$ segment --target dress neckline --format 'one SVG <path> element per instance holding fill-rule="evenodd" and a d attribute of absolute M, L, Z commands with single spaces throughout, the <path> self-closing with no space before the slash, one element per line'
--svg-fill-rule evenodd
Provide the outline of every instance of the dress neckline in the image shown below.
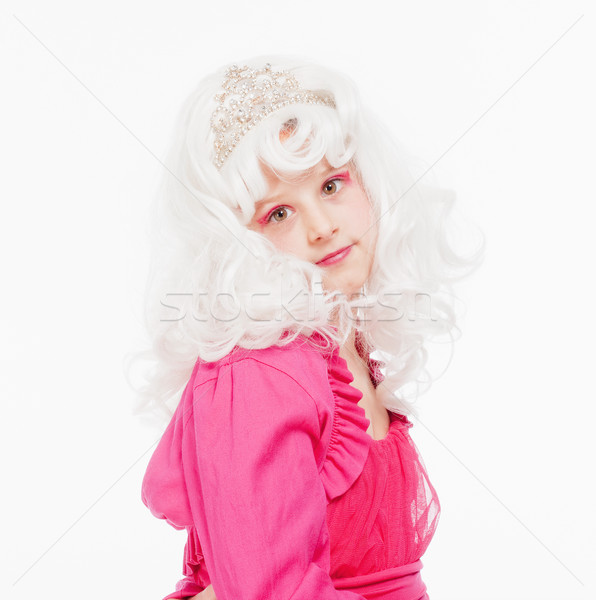
<path fill-rule="evenodd" d="M 411 427 L 412 423 L 408 420 L 406 416 L 390 411 L 388 411 L 390 418 L 390 424 L 386 436 L 382 438 L 376 439 L 372 438 L 374 444 L 382 444 L 387 442 L 391 440 L 396 435 L 398 431 Z"/>
<path fill-rule="evenodd" d="M 389 415 L 390 421 L 386 435 L 381 438 L 374 438 L 367 433 L 368 427 L 366 427 L 365 434 L 374 444 L 381 444 L 392 439 L 398 430 L 411 427 L 412 423 L 408 420 L 406 416 L 386 409 Z M 351 389 L 362 398 L 362 392 L 357 388 L 351 385 L 354 380 L 354 375 L 350 370 L 346 361 L 339 353 L 339 347 L 335 345 L 334 352 L 337 360 L 342 362 L 344 368 L 352 379 L 348 384 Z M 356 410 L 359 410 L 364 420 L 370 425 L 370 421 L 366 416 L 365 410 L 356 401 Z M 360 356 L 366 361 L 369 367 L 369 374 L 376 390 L 377 387 L 371 372 L 371 358 L 367 360 L 367 356 Z M 379 383 L 382 384 L 382 379 Z"/>
<path fill-rule="evenodd" d="M 362 397 L 362 392 L 351 384 L 354 380 L 354 376 L 348 367 L 347 362 L 339 353 L 339 345 L 333 342 L 324 348 L 318 348 L 326 358 L 328 370 L 331 366 L 330 379 L 331 382 L 338 374 L 349 390 L 353 405 L 352 411 L 359 421 L 366 439 L 375 444 L 381 444 L 390 440 L 400 429 L 412 427 L 412 424 L 405 415 L 388 410 L 390 422 L 387 434 L 382 438 L 374 438 L 366 432 L 371 421 L 366 417 L 365 410 L 358 403 Z M 369 368 L 369 375 L 375 388 L 382 384 L 384 378 L 381 372 L 384 362 L 370 358 L 371 349 L 362 333 L 357 330 L 355 340 L 356 349 Z M 318 331 L 314 331 L 309 337 L 314 339 L 318 344 L 326 345 L 326 339 Z M 341 367 L 339 373 L 332 365 L 334 364 Z M 332 384 L 332 389 L 336 387 Z"/>

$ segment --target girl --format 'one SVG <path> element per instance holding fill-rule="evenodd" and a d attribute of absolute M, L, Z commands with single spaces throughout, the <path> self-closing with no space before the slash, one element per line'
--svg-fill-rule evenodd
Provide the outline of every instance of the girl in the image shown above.
<path fill-rule="evenodd" d="M 414 185 L 386 128 L 361 106 L 356 88 L 347 78 L 322 67 L 277 59 L 258 59 L 221 70 L 203 80 L 182 111 L 157 212 L 159 233 L 148 307 L 156 364 L 144 397 L 147 410 L 162 409 L 172 418 L 149 463 L 142 487 L 143 500 L 153 514 L 188 533 L 184 556 L 184 578 L 167 598 L 190 598 L 303 600 L 350 599 L 420 600 L 428 598 L 420 573 L 422 556 L 435 531 L 440 510 L 438 498 L 409 435 L 416 386 L 425 380 L 426 340 L 453 331 L 456 318 L 446 294 L 452 281 L 472 265 L 455 254 L 447 241 L 444 222 L 453 200 L 448 194 Z"/>

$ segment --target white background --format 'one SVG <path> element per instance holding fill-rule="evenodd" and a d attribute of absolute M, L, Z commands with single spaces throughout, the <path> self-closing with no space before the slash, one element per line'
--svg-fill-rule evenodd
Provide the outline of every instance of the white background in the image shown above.
<path fill-rule="evenodd" d="M 419 2 L 342 1 L 162 2 L 25 2 L 3 2 L 0 16 L 2 213 L 0 222 L 2 350 L 0 450 L 2 458 L 1 598 L 158 599 L 169 593 L 180 576 L 184 535 L 151 516 L 140 500 L 140 482 L 158 432 L 144 427 L 131 414 L 132 394 L 123 377 L 124 354 L 144 347 L 141 310 L 147 262 L 147 208 L 161 173 L 160 166 L 177 109 L 201 76 L 223 63 L 269 52 L 303 55 L 348 72 L 360 85 L 366 100 L 389 123 L 405 146 L 428 166 L 436 162 L 433 176 L 458 192 L 460 209 L 487 237 L 486 263 L 459 291 L 467 309 L 455 357 L 446 375 L 419 402 L 421 418 L 412 431 L 441 499 L 443 512 L 436 536 L 423 560 L 423 576 L 433 600 L 536 599 L 595 599 L 594 394 L 595 122 L 594 64 L 596 32 L 592 3 L 575 1 Z"/>

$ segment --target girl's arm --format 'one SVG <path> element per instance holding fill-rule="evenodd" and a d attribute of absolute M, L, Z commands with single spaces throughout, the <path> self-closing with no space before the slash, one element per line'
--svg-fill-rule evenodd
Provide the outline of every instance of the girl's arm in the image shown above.
<path fill-rule="evenodd" d="M 336 590 L 329 575 L 329 538 L 326 523 L 326 497 L 315 456 L 321 430 L 317 408 L 312 396 L 297 382 L 281 370 L 247 357 L 221 368 L 216 381 L 209 381 L 194 390 L 192 422 L 186 424 L 183 458 L 190 504 L 213 589 L 220 600 L 314 600 L 364 600 L 352 592 Z"/>

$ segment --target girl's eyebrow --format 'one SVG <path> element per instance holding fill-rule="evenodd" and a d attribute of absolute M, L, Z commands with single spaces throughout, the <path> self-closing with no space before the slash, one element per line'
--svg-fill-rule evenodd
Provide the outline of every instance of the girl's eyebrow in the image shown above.
<path fill-rule="evenodd" d="M 275 196 L 266 197 L 260 200 L 259 200 L 254 203 L 255 208 L 257 208 L 264 204 L 281 201 L 281 196 L 279 195 L 273 195 Z"/>
<path fill-rule="evenodd" d="M 283 194 L 275 194 L 277 195 L 269 196 L 257 201 L 254 204 L 255 208 L 257 208 L 264 204 L 268 203 L 283 202 Z M 343 165 L 337 168 L 330 165 L 319 172 L 318 176 L 324 179 L 330 175 L 333 171 L 340 171 L 343 169 L 348 172 L 348 165 Z"/>

